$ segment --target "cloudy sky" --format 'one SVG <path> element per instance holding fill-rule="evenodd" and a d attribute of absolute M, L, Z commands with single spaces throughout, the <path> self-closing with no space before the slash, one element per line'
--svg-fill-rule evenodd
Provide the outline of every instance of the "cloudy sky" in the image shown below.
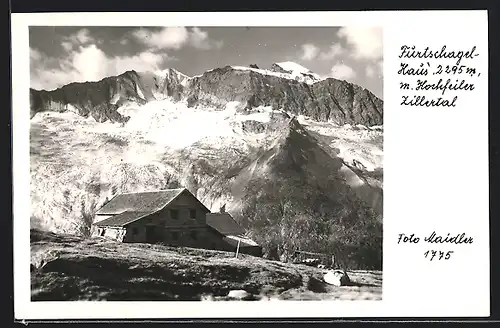
<path fill-rule="evenodd" d="M 133 69 L 139 71 L 163 69 L 171 67 L 191 76 L 200 74 L 209 69 L 231 65 L 247 66 L 255 63 L 261 68 L 269 68 L 273 62 L 294 61 L 323 76 L 329 76 L 350 81 L 369 89 L 382 99 L 382 30 L 378 28 L 326 27 L 176 27 L 156 28 L 124 27 L 30 27 L 30 67 L 32 88 L 51 90 L 76 81 L 97 81 L 107 76 L 120 74 L 127 70 Z"/>

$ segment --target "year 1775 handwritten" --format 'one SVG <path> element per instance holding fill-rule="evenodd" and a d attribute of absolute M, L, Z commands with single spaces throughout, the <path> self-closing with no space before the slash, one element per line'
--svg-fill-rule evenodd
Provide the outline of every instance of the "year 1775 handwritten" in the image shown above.
<path fill-rule="evenodd" d="M 425 242 L 431 244 L 473 244 L 473 237 L 467 237 L 465 233 L 452 235 L 448 232 L 446 236 L 437 235 L 435 231 L 429 235 L 423 238 Z M 454 252 L 453 250 L 437 250 L 434 249 L 430 250 L 425 250 L 424 257 L 430 260 L 449 260 Z M 398 244 L 402 243 L 417 244 L 420 242 L 420 238 L 413 233 L 408 235 L 401 232 L 398 236 Z"/>

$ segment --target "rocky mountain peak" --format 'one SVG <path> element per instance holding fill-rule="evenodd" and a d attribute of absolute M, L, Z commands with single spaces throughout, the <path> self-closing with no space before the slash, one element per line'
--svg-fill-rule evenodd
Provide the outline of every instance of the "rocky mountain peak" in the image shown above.
<path fill-rule="evenodd" d="M 284 73 L 287 74 L 291 72 L 287 70 L 286 70 L 280 66 L 275 63 L 274 62 L 271 66 L 270 70 L 274 72 L 280 73 Z"/>
<path fill-rule="evenodd" d="M 339 124 L 383 125 L 383 102 L 367 90 L 353 84 L 331 78 L 323 79 L 308 69 L 294 62 L 280 62 L 272 65 L 270 70 L 261 69 L 252 63 L 249 67 L 235 66 L 227 66 L 210 70 L 198 76 L 190 77 L 172 68 L 151 72 L 140 72 L 129 70 L 117 76 L 112 76 L 96 82 L 73 83 L 52 91 L 30 90 L 31 108 L 32 116 L 41 111 L 65 111 L 71 108 L 83 116 L 93 116 L 98 122 L 109 121 L 122 122 L 126 120 L 117 110 L 122 105 L 128 102 L 142 103 L 156 100 L 171 99 L 175 101 L 186 101 L 189 107 L 224 108 L 228 103 L 239 102 L 241 109 L 248 110 L 261 106 L 267 106 L 297 115 L 304 115 L 320 121 L 331 120 Z"/>

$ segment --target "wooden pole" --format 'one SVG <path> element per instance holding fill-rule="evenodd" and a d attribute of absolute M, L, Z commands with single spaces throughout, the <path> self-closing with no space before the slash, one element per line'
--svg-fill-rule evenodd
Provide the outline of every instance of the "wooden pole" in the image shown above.
<path fill-rule="evenodd" d="M 236 253 L 236 259 L 238 256 L 240 244 L 241 239 L 238 239 L 238 241 Z"/>

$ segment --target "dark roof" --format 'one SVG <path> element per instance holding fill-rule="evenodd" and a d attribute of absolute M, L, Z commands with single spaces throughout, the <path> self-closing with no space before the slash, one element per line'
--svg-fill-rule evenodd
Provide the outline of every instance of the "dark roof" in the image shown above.
<path fill-rule="evenodd" d="M 142 212 L 126 211 L 126 212 L 116 215 L 98 222 L 93 225 L 98 226 L 107 226 L 122 227 L 139 219 L 150 214 L 150 212 Z"/>
<path fill-rule="evenodd" d="M 244 233 L 244 232 L 240 225 L 234 220 L 230 214 L 226 213 L 206 213 L 206 222 L 209 226 L 213 228 L 223 235 L 239 235 Z"/>
<path fill-rule="evenodd" d="M 198 202 L 200 201 L 185 188 L 180 188 L 178 189 L 171 189 L 156 191 L 131 193 L 127 193 L 118 195 L 113 198 L 95 213 L 97 215 L 113 215 L 122 213 L 126 211 L 131 212 L 146 212 L 153 213 L 165 207 L 185 191 L 195 198 Z M 201 206 L 205 208 L 208 213 L 210 211 L 200 202 Z"/>

